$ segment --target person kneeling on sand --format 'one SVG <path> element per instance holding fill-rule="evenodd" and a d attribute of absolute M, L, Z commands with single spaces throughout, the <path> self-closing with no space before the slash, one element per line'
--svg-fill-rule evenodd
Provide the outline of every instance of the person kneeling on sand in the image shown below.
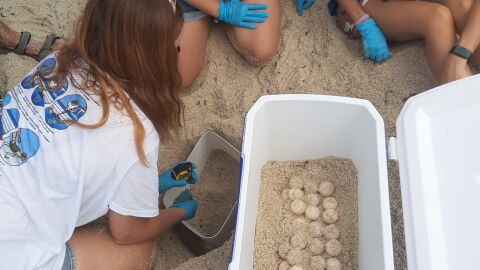
<path fill-rule="evenodd" d="M 185 24 L 179 38 L 179 43 L 181 50 L 179 57 L 180 72 L 183 79 L 183 88 L 188 88 L 198 76 L 204 63 L 210 22 L 210 18 L 214 18 L 216 22 L 220 21 L 226 24 L 226 32 L 234 48 L 252 64 L 259 66 L 265 65 L 276 55 L 280 37 L 280 0 L 247 0 L 243 1 L 237 0 L 222 1 L 216 0 L 178 0 L 183 12 Z M 304 10 L 312 6 L 315 0 L 296 0 L 297 14 L 302 15 Z"/>
<path fill-rule="evenodd" d="M 448 79 L 443 79 L 444 70 L 451 51 L 457 41 L 457 33 L 461 34 L 466 29 L 465 24 L 474 0 L 445 0 L 423 1 L 397 0 L 384 1 L 380 0 L 365 0 L 360 3 L 355 0 L 337 0 L 329 0 L 329 10 L 331 15 L 336 16 L 339 26 L 352 37 L 362 37 L 364 48 L 367 52 L 372 51 L 384 52 L 387 50 L 384 35 L 390 41 L 403 41 L 424 38 L 426 47 L 425 54 L 431 71 L 437 82 L 442 83 L 448 82 Z M 458 65 L 455 72 L 459 78 L 471 75 L 471 72 L 467 65 Z M 479 57 L 474 57 L 475 64 L 480 64 Z M 387 53 L 380 53 L 381 56 Z M 476 16 L 471 14 L 471 18 Z"/>
<path fill-rule="evenodd" d="M 4 95 L 0 129 L 2 137 L 0 149 L 0 263 L 9 269 L 87 270 L 104 269 L 149 269 L 154 238 L 172 226 L 195 216 L 198 203 L 189 192 L 180 193 L 170 208 L 162 210 L 158 207 L 159 192 L 164 192 L 172 187 L 186 185 L 186 181 L 175 181 L 170 169 L 159 176 L 157 167 L 159 139 L 166 139 L 181 126 L 183 104 L 179 97 L 181 78 L 177 68 L 178 48 L 176 41 L 182 27 L 182 18 L 173 0 L 89 0 L 75 30 L 73 40 L 43 60 L 17 85 Z M 108 213 L 109 224 L 107 229 L 87 224 Z M 192 181 L 196 182 L 197 176 L 193 170 Z M 12 50 L 12 44 L 6 46 Z"/>

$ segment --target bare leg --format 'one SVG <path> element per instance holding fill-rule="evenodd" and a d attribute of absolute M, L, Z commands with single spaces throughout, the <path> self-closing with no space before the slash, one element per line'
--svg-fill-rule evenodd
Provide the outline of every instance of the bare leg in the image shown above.
<path fill-rule="evenodd" d="M 210 18 L 207 17 L 200 20 L 189 22 L 184 24 L 183 28 L 178 40 L 178 43 L 180 47 L 179 60 L 179 68 L 182 79 L 182 90 L 190 87 L 199 74 L 204 64 L 206 48 L 207 44 Z"/>
<path fill-rule="evenodd" d="M 256 29 L 253 30 L 240 27 L 235 27 L 228 25 L 226 31 L 235 49 L 247 59 L 252 64 L 260 66 L 264 65 L 272 59 L 277 53 L 280 36 L 280 0 L 245 0 L 244 3 L 263 3 L 268 5 L 267 11 L 270 15 L 265 22 L 256 24 Z"/>
<path fill-rule="evenodd" d="M 473 0 L 432 0 L 430 1 L 435 2 L 444 5 L 449 8 L 453 16 L 455 23 L 455 28 L 457 33 L 461 33 L 462 32 L 466 22 L 468 15 L 469 12 L 473 4 Z"/>
<path fill-rule="evenodd" d="M 448 7 L 451 11 L 455 21 L 456 29 L 457 33 L 461 35 L 463 31 L 466 24 L 467 19 L 473 4 L 473 0 L 431 0 L 444 5 Z M 474 52 L 473 57 L 473 62 L 477 68 L 480 68 L 480 50 L 478 47 Z"/>
<path fill-rule="evenodd" d="M 150 268 L 151 255 L 153 248 L 153 241 L 131 245 L 119 245 L 115 243 L 107 227 L 95 225 L 87 225 L 87 226 L 75 229 L 73 236 L 69 241 L 72 247 L 75 259 L 76 269 L 81 270 L 103 270 L 108 269 L 127 270 L 144 270 Z"/>
<path fill-rule="evenodd" d="M 366 4 L 365 9 L 377 22 L 379 26 L 389 40 L 398 41 L 403 41 L 421 38 L 425 38 L 426 48 L 426 58 L 434 77 L 439 81 L 448 55 L 450 50 L 457 40 L 454 27 L 453 17 L 449 9 L 442 5 L 434 3 L 419 1 L 405 1 L 383 2 L 380 0 L 371 0 Z M 468 69 L 463 72 L 470 72 Z"/>
<path fill-rule="evenodd" d="M 20 33 L 13 30 L 7 25 L 4 22 L 0 21 L 0 47 L 5 48 L 11 50 L 15 48 L 19 41 L 20 37 Z M 33 55 L 37 55 L 43 45 L 43 42 L 35 41 L 36 40 L 31 40 L 28 45 L 26 49 L 26 54 Z M 52 50 L 56 50 L 60 49 L 64 42 L 65 41 L 57 39 L 53 45 Z"/>

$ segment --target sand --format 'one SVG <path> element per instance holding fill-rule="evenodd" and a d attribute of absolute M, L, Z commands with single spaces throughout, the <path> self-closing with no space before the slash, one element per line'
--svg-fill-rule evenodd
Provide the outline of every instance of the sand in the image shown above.
<path fill-rule="evenodd" d="M 326 0 L 320 0 L 300 18 L 296 14 L 293 0 L 281 0 L 281 15 L 282 34 L 279 54 L 271 63 L 264 67 L 253 67 L 234 51 L 221 25 L 212 25 L 209 38 L 206 59 L 202 73 L 185 95 L 183 99 L 186 106 L 184 127 L 177 139 L 162 143 L 160 158 L 160 168 L 164 169 L 186 158 L 201 135 L 208 130 L 215 131 L 239 149 L 241 141 L 244 115 L 259 97 L 266 94 L 287 93 L 306 93 L 356 97 L 371 101 L 384 119 L 387 136 L 395 136 L 395 122 L 407 97 L 413 94 L 422 92 L 433 87 L 434 82 L 423 55 L 423 42 L 411 42 L 391 45 L 392 58 L 379 66 L 362 57 L 360 41 L 350 39 L 335 27 L 335 22 L 327 15 Z M 0 0 L 0 19 L 19 31 L 31 31 L 34 39 L 42 39 L 49 33 L 54 32 L 65 38 L 70 37 L 73 24 L 85 4 L 85 0 L 69 1 L 43 0 Z M 399 183 L 398 178 L 391 178 L 390 186 L 396 269 L 405 269 L 405 252 L 402 231 L 403 225 Z M 0 56 L 0 89 L 9 89 L 19 82 L 26 73 L 33 68 L 36 62 L 28 57 L 9 54 Z M 157 270 L 172 269 L 177 263 L 164 263 L 171 261 L 184 261 L 193 256 L 180 244 L 170 248 L 172 242 L 177 241 L 174 235 L 168 234 L 159 239 L 157 245 L 172 252 L 158 252 L 155 266 Z M 227 260 L 216 252 L 210 259 Z"/>
<path fill-rule="evenodd" d="M 199 182 L 191 187 L 192 194 L 200 203 L 195 218 L 188 222 L 192 225 L 204 236 L 213 236 L 218 232 L 230 213 L 235 203 L 237 197 L 239 170 L 239 162 L 221 150 L 214 150 L 209 156 L 201 174 L 199 176 Z"/>
<path fill-rule="evenodd" d="M 356 169 L 351 160 L 330 158 L 307 161 L 269 162 L 262 168 L 262 180 L 259 205 L 257 216 L 254 256 L 254 269 L 277 269 L 279 264 L 284 261 L 277 253 L 278 247 L 283 243 L 289 244 L 293 236 L 300 234 L 306 236 L 307 247 L 301 250 L 307 258 L 298 264 L 309 270 L 309 260 L 312 255 L 308 250 L 308 245 L 315 237 L 306 226 L 302 229 L 292 228 L 292 221 L 299 217 L 304 217 L 304 215 L 294 215 L 290 209 L 291 199 L 282 197 L 282 192 L 289 188 L 288 181 L 294 176 L 299 176 L 305 180 L 310 180 L 316 184 L 325 181 L 331 181 L 335 187 L 335 191 L 332 196 L 337 200 L 338 205 L 336 209 L 339 219 L 335 224 L 341 233 L 338 239 L 344 249 L 337 257 L 342 263 L 344 270 L 351 270 L 358 269 L 357 255 L 358 239 L 357 196 L 357 186 Z M 331 257 L 325 251 L 320 255 L 326 258 Z M 325 244 L 327 239 L 323 236 L 318 238 Z M 325 226 L 325 222 L 319 221 Z M 322 202 L 324 197 L 320 196 Z"/>

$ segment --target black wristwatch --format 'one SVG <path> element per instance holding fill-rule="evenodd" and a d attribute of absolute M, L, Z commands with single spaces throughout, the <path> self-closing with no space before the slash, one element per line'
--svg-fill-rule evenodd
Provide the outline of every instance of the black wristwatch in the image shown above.
<path fill-rule="evenodd" d="M 451 53 L 467 60 L 468 61 L 469 61 L 472 54 L 472 51 L 459 45 L 454 45 L 450 52 Z"/>

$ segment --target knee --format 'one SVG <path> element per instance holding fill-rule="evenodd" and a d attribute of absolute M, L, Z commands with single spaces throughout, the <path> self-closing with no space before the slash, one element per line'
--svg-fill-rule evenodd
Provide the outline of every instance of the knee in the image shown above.
<path fill-rule="evenodd" d="M 449 5 L 450 8 L 456 24 L 458 32 L 462 31 L 469 12 L 473 4 L 473 0 L 454 0 L 456 1 L 452 1 L 451 5 Z"/>
<path fill-rule="evenodd" d="M 258 66 L 263 66 L 267 64 L 274 58 L 277 53 L 277 44 L 273 44 L 271 45 L 258 46 L 244 53 L 244 55 L 248 62 L 249 62 L 253 65 Z"/>
<path fill-rule="evenodd" d="M 454 23 L 453 16 L 449 8 L 439 4 L 437 4 L 432 7 L 431 11 L 430 16 L 427 20 L 426 25 L 426 30 L 428 34 L 437 33 L 447 32 L 446 29 L 454 27 Z"/>
<path fill-rule="evenodd" d="M 472 6 L 473 2 L 472 0 L 456 0 L 450 2 L 452 3 L 447 6 L 451 7 L 451 10 L 454 16 L 464 17 L 466 18 Z"/>
<path fill-rule="evenodd" d="M 200 73 L 202 68 L 201 64 L 198 68 L 193 68 L 189 70 L 184 70 L 180 69 L 181 79 L 182 79 L 181 88 L 179 89 L 184 90 L 185 90 L 191 87 Z"/>

